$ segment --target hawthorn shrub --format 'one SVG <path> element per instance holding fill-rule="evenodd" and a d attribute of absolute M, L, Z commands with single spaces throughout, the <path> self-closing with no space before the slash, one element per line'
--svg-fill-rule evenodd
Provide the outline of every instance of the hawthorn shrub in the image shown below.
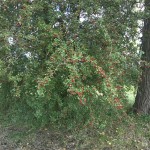
<path fill-rule="evenodd" d="M 125 95 L 125 86 L 136 83 L 132 79 L 132 75 L 138 76 L 138 70 L 133 61 L 138 59 L 136 52 L 136 47 L 133 40 L 129 43 L 129 39 L 137 33 L 127 24 L 122 27 L 122 22 L 118 23 L 118 19 L 128 22 L 129 19 L 133 19 L 134 14 L 130 13 L 128 17 L 119 8 L 127 9 L 124 3 L 115 1 L 117 5 L 110 5 L 110 7 L 103 7 L 107 5 L 105 1 L 100 5 L 104 10 L 103 17 L 97 17 L 92 15 L 101 13 L 99 10 L 99 2 L 93 4 L 93 8 L 89 10 L 90 3 L 85 2 L 81 2 L 77 5 L 68 4 L 68 1 L 58 2 L 42 1 L 4 1 L 1 10 L 1 17 L 4 21 L 1 23 L 3 28 L 2 33 L 3 44 L 1 46 L 4 53 L 0 55 L 1 59 L 1 71 L 0 75 L 1 81 L 1 93 L 0 102 L 1 112 L 9 114 L 17 119 L 19 115 L 24 116 L 22 120 L 34 120 L 39 125 L 44 126 L 49 124 L 67 127 L 67 128 L 97 125 L 106 126 L 114 117 L 119 118 L 123 113 L 124 106 L 127 102 Z M 85 14 L 82 12 L 87 12 L 84 22 L 79 22 L 79 12 Z M 109 10 L 115 10 L 116 17 L 111 18 Z M 6 42 L 11 35 L 13 39 L 13 43 Z M 128 31 L 128 37 L 124 38 L 124 36 Z M 134 69 L 131 69 L 130 63 L 132 63 Z M 10 19 L 10 13 L 14 16 Z M 133 23 L 136 29 L 138 25 Z M 8 25 L 12 29 L 8 30 Z M 67 11 L 68 15 L 64 15 Z M 5 19 L 7 17 L 11 20 Z"/>

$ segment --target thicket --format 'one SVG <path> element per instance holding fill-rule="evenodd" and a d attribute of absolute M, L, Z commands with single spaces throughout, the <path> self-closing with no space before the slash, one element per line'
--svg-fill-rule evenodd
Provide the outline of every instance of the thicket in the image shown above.
<path fill-rule="evenodd" d="M 137 39 L 138 20 L 141 19 L 142 14 L 136 10 L 138 2 L 134 0 L 115 0 L 111 1 L 107 0 L 82 0 L 78 1 L 42 0 L 35 0 L 31 1 L 23 0 L 6 0 L 1 2 L 0 7 L 0 47 L 1 51 L 0 56 L 0 109 L 1 115 L 8 115 L 12 121 L 16 122 L 20 120 L 27 122 L 29 121 L 36 124 L 44 126 L 49 124 L 61 126 L 69 128 L 96 125 L 103 128 L 111 123 L 111 119 L 117 119 L 124 116 L 128 101 L 125 92 L 132 86 L 137 86 L 139 72 L 138 63 L 141 53 L 136 43 Z"/>

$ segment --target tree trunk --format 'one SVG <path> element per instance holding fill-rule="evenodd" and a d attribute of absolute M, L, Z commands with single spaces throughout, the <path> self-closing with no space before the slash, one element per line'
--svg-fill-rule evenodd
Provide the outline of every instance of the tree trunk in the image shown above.
<path fill-rule="evenodd" d="M 142 51 L 145 53 L 142 56 L 142 62 L 144 62 L 144 65 L 142 67 L 142 74 L 138 89 L 137 94 L 135 100 L 135 105 L 134 103 L 133 108 L 134 112 L 141 114 L 150 114 L 150 63 L 149 65 L 150 61 L 150 14 L 144 21 L 143 33 L 142 46 Z M 145 10 L 146 12 L 150 10 L 150 2 L 149 0 L 145 0 Z"/>

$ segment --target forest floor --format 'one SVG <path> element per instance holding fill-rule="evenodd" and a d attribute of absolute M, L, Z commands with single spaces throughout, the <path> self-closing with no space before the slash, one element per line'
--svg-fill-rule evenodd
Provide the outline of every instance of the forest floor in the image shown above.
<path fill-rule="evenodd" d="M 56 130 L 48 128 L 37 130 L 33 132 L 31 132 L 27 128 L 23 128 L 23 126 L 18 127 L 16 126 L 1 126 L 0 129 L 0 150 L 150 150 L 150 124 L 148 119 L 146 118 L 138 119 L 133 118 L 129 123 L 119 123 L 114 126 L 111 126 L 103 130 L 98 129 L 91 127 L 92 128 L 87 128 L 77 131 L 72 132 Z M 31 133 L 29 135 L 28 132 L 29 132 Z"/>

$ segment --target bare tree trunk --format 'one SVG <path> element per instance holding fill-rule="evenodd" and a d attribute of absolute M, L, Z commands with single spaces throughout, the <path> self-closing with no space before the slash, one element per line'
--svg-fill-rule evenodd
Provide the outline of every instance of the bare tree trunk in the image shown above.
<path fill-rule="evenodd" d="M 144 21 L 143 33 L 142 46 L 142 50 L 144 53 L 142 57 L 142 61 L 146 63 L 142 66 L 142 72 L 141 81 L 140 81 L 136 97 L 135 101 L 135 105 L 134 103 L 133 108 L 134 112 L 141 114 L 150 114 L 150 63 L 149 65 L 150 61 L 150 14 Z M 145 0 L 145 11 L 150 11 L 150 0 Z"/>

